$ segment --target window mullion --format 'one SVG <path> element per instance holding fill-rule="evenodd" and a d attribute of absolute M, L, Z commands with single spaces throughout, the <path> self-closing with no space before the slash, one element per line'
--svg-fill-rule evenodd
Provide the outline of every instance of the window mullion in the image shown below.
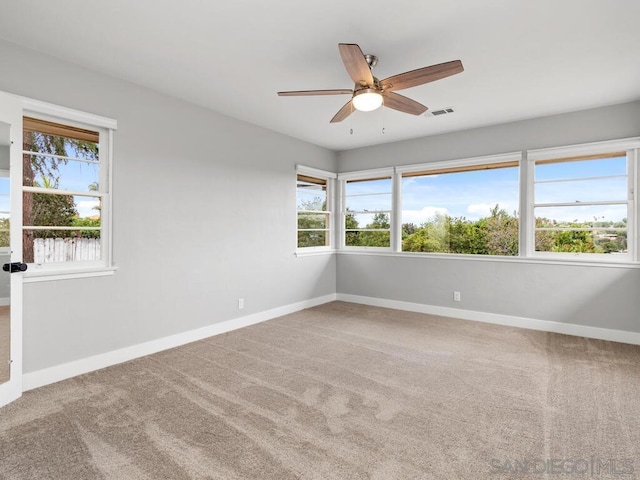
<path fill-rule="evenodd" d="M 535 163 L 529 160 L 526 151 L 523 151 L 520 165 L 519 204 L 520 208 L 519 231 L 519 257 L 530 257 L 535 249 L 535 223 L 533 202 L 535 197 L 533 196 L 535 179 L 534 175 L 535 171 Z"/>
<path fill-rule="evenodd" d="M 393 181 L 392 190 L 392 201 L 391 224 L 391 247 L 393 252 L 402 252 L 402 211 L 401 207 L 402 203 L 402 174 L 395 172 L 392 177 Z"/>

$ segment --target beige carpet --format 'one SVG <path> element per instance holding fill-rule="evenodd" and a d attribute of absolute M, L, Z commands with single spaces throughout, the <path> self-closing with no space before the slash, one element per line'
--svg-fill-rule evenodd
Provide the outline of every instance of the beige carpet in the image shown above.
<path fill-rule="evenodd" d="M 0 383 L 4 383 L 10 379 L 10 323 L 9 306 L 0 306 Z"/>
<path fill-rule="evenodd" d="M 373 479 L 377 480 L 519 478 L 636 478 L 640 465 L 640 347 L 335 302 L 25 393 L 20 400 L 0 410 L 0 479 L 7 479 Z M 596 467 L 598 474 L 575 474 Z M 566 475 L 551 472 L 562 467 Z"/>

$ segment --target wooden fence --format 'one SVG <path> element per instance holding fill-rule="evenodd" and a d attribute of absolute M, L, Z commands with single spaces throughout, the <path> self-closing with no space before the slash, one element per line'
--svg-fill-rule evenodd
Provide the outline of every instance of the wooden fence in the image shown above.
<path fill-rule="evenodd" d="M 64 262 L 99 260 L 101 257 L 101 247 L 100 238 L 34 238 L 34 263 L 41 263 Z"/>

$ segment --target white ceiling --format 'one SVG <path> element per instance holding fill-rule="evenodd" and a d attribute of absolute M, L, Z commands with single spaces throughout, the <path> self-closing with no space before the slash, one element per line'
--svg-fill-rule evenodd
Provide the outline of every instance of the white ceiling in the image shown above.
<path fill-rule="evenodd" d="M 298 0 L 234 0 L 225 2 L 210 0 L 113 0 L 98 2 L 82 0 L 0 0 L 0 37 L 10 41 L 318 145 L 340 150 L 640 99 L 640 0 L 371 0 L 364 2 L 345 0 L 302 1 Z M 358 43 L 364 52 L 381 58 L 373 73 L 379 78 L 459 58 L 466 68 L 462 74 L 400 92 L 434 109 L 453 106 L 456 113 L 440 117 L 416 117 L 384 108 L 370 113 L 357 112 L 339 125 L 328 122 L 349 96 L 277 97 L 277 90 L 353 88 L 342 64 L 337 43 Z"/>

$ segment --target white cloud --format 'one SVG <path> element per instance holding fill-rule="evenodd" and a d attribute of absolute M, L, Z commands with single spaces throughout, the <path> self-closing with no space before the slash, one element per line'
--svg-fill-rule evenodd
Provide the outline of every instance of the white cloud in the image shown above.
<path fill-rule="evenodd" d="M 402 223 L 413 223 L 417 225 L 420 225 L 432 219 L 437 214 L 447 214 L 448 210 L 442 207 L 426 206 L 419 210 L 402 210 Z"/>
<path fill-rule="evenodd" d="M 489 216 L 492 208 L 495 208 L 495 204 L 493 205 L 488 204 L 484 203 L 478 203 L 476 204 L 471 204 L 467 206 L 467 211 L 471 217 L 478 218 Z"/>
<path fill-rule="evenodd" d="M 79 217 L 89 217 L 94 216 L 99 214 L 99 212 L 93 208 L 100 205 L 99 199 L 95 199 L 78 201 L 76 204 L 76 208 L 78 212 Z"/>

